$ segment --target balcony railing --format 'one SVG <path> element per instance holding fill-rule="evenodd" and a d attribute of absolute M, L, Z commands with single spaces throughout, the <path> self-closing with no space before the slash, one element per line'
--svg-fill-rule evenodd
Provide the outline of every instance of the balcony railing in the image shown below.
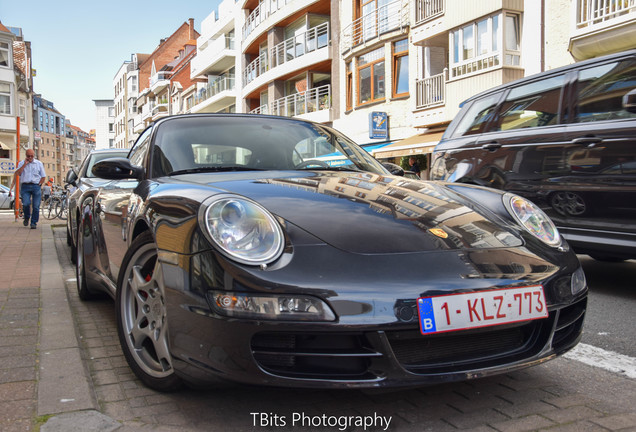
<path fill-rule="evenodd" d="M 416 15 L 415 20 L 417 25 L 427 21 L 439 16 L 443 15 L 445 11 L 445 0 L 416 0 Z"/>
<path fill-rule="evenodd" d="M 243 83 L 248 84 L 259 76 L 263 74 L 269 69 L 267 52 L 262 52 L 255 60 L 251 62 L 243 72 Z"/>
<path fill-rule="evenodd" d="M 611 20 L 623 15 L 636 12 L 636 0 L 577 0 L 577 13 L 576 22 L 577 28 L 582 28 L 602 23 L 606 21 Z"/>
<path fill-rule="evenodd" d="M 167 115 L 169 111 L 169 106 L 167 100 L 163 100 L 158 103 L 154 104 L 153 105 L 151 109 L 151 115 L 153 118 L 159 114 L 162 114 Z"/>
<path fill-rule="evenodd" d="M 272 68 L 289 61 L 302 56 L 308 53 L 327 46 L 329 41 L 329 23 L 326 22 L 310 29 L 303 33 L 290 38 L 280 43 L 273 48 L 271 52 L 271 60 Z"/>
<path fill-rule="evenodd" d="M 347 51 L 353 47 L 373 39 L 387 32 L 397 30 L 401 30 L 409 26 L 409 0 L 395 0 L 372 11 L 354 21 L 342 31 L 341 44 L 341 48 L 343 52 Z"/>
<path fill-rule="evenodd" d="M 160 81 L 167 80 L 169 80 L 172 74 L 172 72 L 166 71 L 160 71 L 153 75 L 149 78 L 150 87 L 154 86 L 156 84 Z"/>
<path fill-rule="evenodd" d="M 243 36 L 244 41 L 258 26 L 262 22 L 285 5 L 294 0 L 265 0 L 260 3 L 248 16 L 242 30 Z"/>
<path fill-rule="evenodd" d="M 250 111 L 249 114 L 268 114 L 269 112 L 268 105 L 266 104 L 260 106 L 255 109 Z"/>
<path fill-rule="evenodd" d="M 272 103 L 272 114 L 275 115 L 291 117 L 313 112 L 324 110 L 328 110 L 331 106 L 331 85 L 325 85 L 320 87 L 315 88 L 302 92 L 293 94 L 277 100 Z"/>
<path fill-rule="evenodd" d="M 194 106 L 224 91 L 231 90 L 235 89 L 235 79 L 234 75 L 228 75 L 226 76 L 222 76 L 218 78 L 212 82 L 207 84 L 195 95 L 194 102 Z"/>
<path fill-rule="evenodd" d="M 431 107 L 445 104 L 445 95 L 446 71 L 444 73 L 418 80 L 416 80 L 416 108 L 418 109 Z"/>

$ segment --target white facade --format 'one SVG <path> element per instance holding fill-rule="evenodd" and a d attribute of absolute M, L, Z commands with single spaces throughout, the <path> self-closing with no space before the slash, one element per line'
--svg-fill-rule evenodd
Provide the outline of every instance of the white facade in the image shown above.
<path fill-rule="evenodd" d="M 96 108 L 96 120 L 95 137 L 96 149 L 114 148 L 115 142 L 114 121 L 115 123 L 114 102 L 112 99 L 102 99 L 98 100 L 93 100 Z"/>
<path fill-rule="evenodd" d="M 131 63 L 127 61 L 120 67 L 113 80 L 113 85 L 115 98 L 114 101 L 114 146 L 117 148 L 126 148 L 128 145 L 127 133 L 128 113 L 126 108 L 128 96 L 127 73 Z"/>
<path fill-rule="evenodd" d="M 8 186 L 12 179 L 12 172 L 15 168 L 17 161 L 17 149 L 20 142 L 21 157 L 23 157 L 25 148 L 33 148 L 32 87 L 30 49 L 29 43 L 23 40 L 21 28 L 8 28 L 0 23 L 0 169 L 0 183 Z"/>

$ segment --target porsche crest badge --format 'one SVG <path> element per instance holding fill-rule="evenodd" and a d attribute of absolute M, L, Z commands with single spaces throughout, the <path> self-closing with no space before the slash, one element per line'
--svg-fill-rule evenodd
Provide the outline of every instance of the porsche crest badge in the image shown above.
<path fill-rule="evenodd" d="M 440 228 L 432 228 L 428 230 L 429 232 L 438 237 L 444 239 L 448 238 L 448 233 L 442 229 Z"/>

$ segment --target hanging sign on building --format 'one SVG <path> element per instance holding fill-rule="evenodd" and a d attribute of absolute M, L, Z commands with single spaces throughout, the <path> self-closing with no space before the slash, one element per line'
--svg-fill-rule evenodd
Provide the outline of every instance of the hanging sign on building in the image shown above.
<path fill-rule="evenodd" d="M 388 116 L 386 112 L 371 112 L 369 115 L 369 138 L 374 139 L 389 139 Z"/>

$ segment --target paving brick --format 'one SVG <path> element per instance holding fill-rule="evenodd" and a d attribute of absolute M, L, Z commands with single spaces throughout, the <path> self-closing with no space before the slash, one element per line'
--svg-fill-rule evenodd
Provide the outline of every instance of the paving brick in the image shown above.
<path fill-rule="evenodd" d="M 591 420 L 594 423 L 613 431 L 622 430 L 627 428 L 631 428 L 636 426 L 636 412 L 631 412 L 633 413 L 628 413 L 604 417 Z"/>
<path fill-rule="evenodd" d="M 563 409 L 553 410 L 544 412 L 543 415 L 557 423 L 569 423 L 574 421 L 595 418 L 602 414 L 602 413 L 586 406 L 575 406 Z"/>
<path fill-rule="evenodd" d="M 502 422 L 489 422 L 493 427 L 499 431 L 504 432 L 517 432 L 532 431 L 554 425 L 552 421 L 540 415 L 532 415 L 528 416 L 506 421 Z"/>

